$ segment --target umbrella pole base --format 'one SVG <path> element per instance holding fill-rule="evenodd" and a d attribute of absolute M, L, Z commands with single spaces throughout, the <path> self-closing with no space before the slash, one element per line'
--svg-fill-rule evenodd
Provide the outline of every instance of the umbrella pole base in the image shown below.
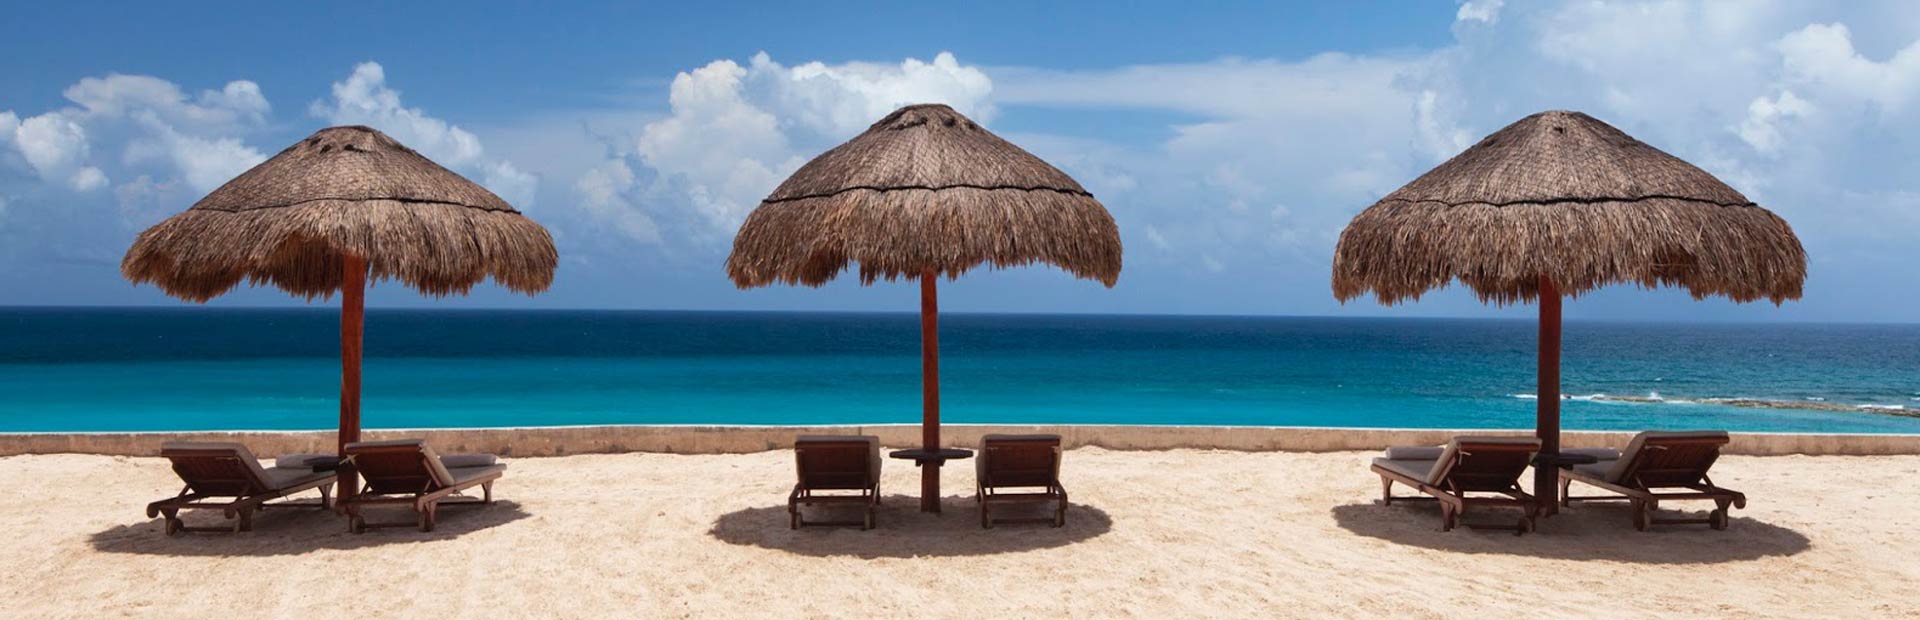
<path fill-rule="evenodd" d="M 940 474 L 941 464 L 936 462 L 931 462 L 921 465 L 922 479 L 920 510 L 927 513 L 941 513 L 940 496 Z"/>

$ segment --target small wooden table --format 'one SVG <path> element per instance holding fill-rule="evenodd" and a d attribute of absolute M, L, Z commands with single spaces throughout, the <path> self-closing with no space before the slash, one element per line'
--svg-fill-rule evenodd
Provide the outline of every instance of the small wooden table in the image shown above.
<path fill-rule="evenodd" d="M 1535 456 L 1531 463 L 1538 465 L 1552 465 L 1566 470 L 1576 465 L 1593 464 L 1599 462 L 1599 458 L 1593 455 L 1561 452 L 1553 454 L 1540 453 Z"/>
<path fill-rule="evenodd" d="M 942 448 L 930 450 L 921 448 L 890 451 L 888 455 L 891 458 L 914 461 L 917 466 L 930 466 L 936 469 L 943 467 L 946 461 L 972 458 L 975 453 L 971 450 L 956 448 Z M 922 497 L 923 512 L 940 512 L 938 497 Z M 925 491 L 923 484 L 923 496 Z"/>

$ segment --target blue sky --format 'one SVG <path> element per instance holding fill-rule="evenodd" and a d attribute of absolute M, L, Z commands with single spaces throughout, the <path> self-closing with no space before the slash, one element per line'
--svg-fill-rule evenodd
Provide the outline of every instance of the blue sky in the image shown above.
<path fill-rule="evenodd" d="M 1333 301 L 1327 281 L 1333 240 L 1353 213 L 1486 134 L 1535 110 L 1582 109 L 1716 174 L 1791 222 L 1812 255 L 1806 299 L 1784 305 L 1695 302 L 1683 292 L 1614 287 L 1570 302 L 1570 317 L 1596 319 L 1920 321 L 1920 66 L 1920 9 L 1907 2 L 1386 2 L 1382 3 L 993 3 L 950 5 L 752 3 L 546 6 L 482 3 L 179 6 L 66 3 L 9 7 L 0 84 L 0 304 L 173 305 L 173 300 L 118 278 L 117 261 L 134 235 L 261 159 L 324 125 L 369 123 L 503 195 L 554 232 L 564 259 L 553 291 L 531 299 L 484 287 L 469 298 L 430 301 L 392 284 L 375 288 L 371 304 L 389 306 L 857 310 L 912 310 L 918 297 L 909 285 L 733 290 L 721 267 L 738 220 L 791 169 L 904 102 L 946 101 L 1072 174 L 1104 201 L 1120 223 L 1127 254 L 1120 285 L 1110 290 L 1045 267 L 977 272 L 948 287 L 942 305 L 958 311 L 1463 316 L 1526 316 L 1530 308 L 1485 308 L 1457 289 L 1394 308 Z M 300 304 L 276 291 L 240 289 L 215 304 Z"/>

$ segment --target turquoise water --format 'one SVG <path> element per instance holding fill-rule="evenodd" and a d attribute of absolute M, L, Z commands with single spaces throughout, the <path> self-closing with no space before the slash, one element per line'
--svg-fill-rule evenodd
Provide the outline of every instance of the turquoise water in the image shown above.
<path fill-rule="evenodd" d="M 966 314 L 942 317 L 943 418 L 949 422 L 1260 425 L 1364 427 L 1523 428 L 1533 424 L 1534 325 L 1527 321 Z M 918 422 L 919 414 L 918 322 L 913 314 L 373 310 L 367 320 L 364 413 L 367 427 L 466 427 L 601 424 L 796 424 Z M 337 315 L 331 309 L 181 309 L 0 309 L 0 431 L 85 431 L 333 428 L 337 419 Z M 1717 428 L 1754 431 L 1920 433 L 1920 418 L 1861 412 L 1734 407 L 1697 401 L 1741 397 L 1804 404 L 1920 409 L 1920 326 L 1571 323 L 1565 328 L 1565 390 L 1564 425 L 1570 429 Z M 1604 396 L 1657 396 L 1666 402 L 1613 402 Z"/>

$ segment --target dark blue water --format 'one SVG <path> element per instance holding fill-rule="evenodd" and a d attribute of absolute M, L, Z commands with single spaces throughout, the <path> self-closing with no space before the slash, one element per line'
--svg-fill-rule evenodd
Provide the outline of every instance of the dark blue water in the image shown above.
<path fill-rule="evenodd" d="M 942 317 L 943 418 L 953 422 L 1255 425 L 1367 427 L 1520 428 L 1532 425 L 1535 327 L 1526 321 L 1047 315 L 951 315 Z M 919 417 L 919 326 L 913 314 L 858 314 L 373 310 L 366 326 L 365 422 L 370 427 L 453 427 L 601 424 L 791 424 L 916 422 Z M 337 420 L 338 318 L 333 309 L 237 310 L 186 307 L 162 309 L 0 309 L 0 431 L 62 431 L 332 428 Z M 1694 402 L 1714 398 L 1753 398 L 1794 403 L 1920 409 L 1920 325 L 1684 325 L 1575 323 L 1566 326 L 1564 378 L 1566 427 L 1575 429 L 1718 428 L 1755 431 L 1920 433 L 1920 419 L 1870 412 L 1753 408 Z M 1615 402 L 1590 396 L 1661 397 L 1665 402 Z"/>

